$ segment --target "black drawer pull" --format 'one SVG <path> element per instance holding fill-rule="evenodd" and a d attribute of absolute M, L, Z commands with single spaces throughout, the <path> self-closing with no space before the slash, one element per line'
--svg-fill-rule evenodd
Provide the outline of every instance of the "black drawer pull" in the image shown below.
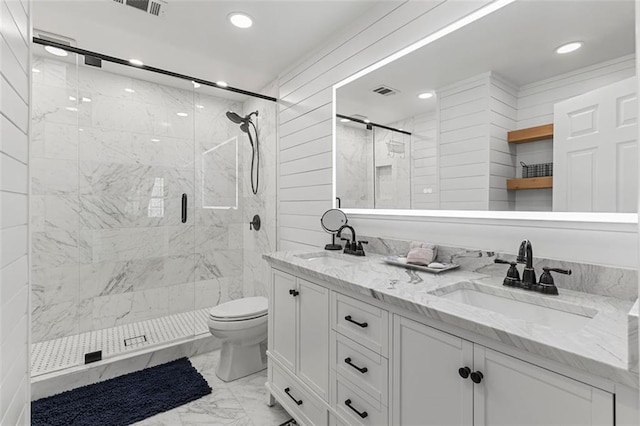
<path fill-rule="evenodd" d="M 348 316 L 345 316 L 345 320 L 352 323 L 364 328 L 368 327 L 368 324 L 365 322 L 359 323 L 361 322 L 354 321 L 350 315 L 346 315 Z"/>
<path fill-rule="evenodd" d="M 294 297 L 298 296 L 299 295 L 299 291 L 298 291 L 294 289 L 290 289 L 288 293 Z"/>
<path fill-rule="evenodd" d="M 345 363 L 349 365 L 357 370 L 361 373 L 363 374 L 367 372 L 368 370 L 368 368 L 367 367 L 363 367 L 361 368 L 355 365 L 350 361 L 352 361 L 350 357 L 349 357 L 345 359 Z"/>
<path fill-rule="evenodd" d="M 292 396 L 290 392 L 290 388 L 288 387 L 284 389 L 284 392 L 298 405 L 302 405 L 303 403 L 303 401 L 302 400 L 298 400 L 293 396 Z"/>
<path fill-rule="evenodd" d="M 347 399 L 344 404 L 357 414 L 363 419 L 367 417 L 368 415 L 369 414 L 365 411 L 361 412 L 359 411 L 351 405 L 351 400 L 349 399 Z"/>

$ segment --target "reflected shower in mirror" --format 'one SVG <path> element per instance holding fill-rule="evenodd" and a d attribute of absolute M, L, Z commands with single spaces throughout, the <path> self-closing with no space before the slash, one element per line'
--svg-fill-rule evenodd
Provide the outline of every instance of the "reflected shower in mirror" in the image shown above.
<path fill-rule="evenodd" d="M 520 0 L 336 89 L 336 193 L 345 208 L 526 211 L 637 212 L 638 172 L 634 1 L 600 0 L 585 2 L 535 2 Z"/>

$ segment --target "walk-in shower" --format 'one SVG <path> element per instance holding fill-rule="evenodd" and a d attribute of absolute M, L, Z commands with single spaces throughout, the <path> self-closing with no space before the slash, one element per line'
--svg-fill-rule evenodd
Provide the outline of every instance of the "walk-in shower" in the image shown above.
<path fill-rule="evenodd" d="M 263 276 L 258 250 L 273 250 L 274 219 L 263 223 L 268 229 L 242 237 L 249 220 L 247 210 L 249 170 L 249 146 L 238 142 L 253 124 L 251 116 L 267 116 L 275 124 L 275 105 L 270 98 L 236 89 L 223 91 L 204 81 L 148 67 L 130 67 L 128 61 L 112 62 L 103 58 L 99 68 L 72 47 L 66 57 L 53 57 L 39 45 L 34 45 L 33 67 L 30 218 L 32 234 L 32 376 L 46 376 L 73 367 L 74 372 L 93 361 L 113 359 L 199 338 L 211 339 L 205 321 L 210 307 L 231 299 L 265 293 L 253 287 L 256 276 Z M 225 117 L 225 111 L 255 111 L 240 120 L 241 130 Z M 273 218 L 275 213 L 262 211 L 264 198 L 250 203 L 251 213 Z M 275 187 L 260 195 L 275 198 Z M 275 135 L 275 129 L 264 128 L 267 135 Z"/>

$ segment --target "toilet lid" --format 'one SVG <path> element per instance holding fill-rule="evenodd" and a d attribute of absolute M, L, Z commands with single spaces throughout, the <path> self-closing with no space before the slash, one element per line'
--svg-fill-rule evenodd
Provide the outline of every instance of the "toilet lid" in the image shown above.
<path fill-rule="evenodd" d="M 266 314 L 268 309 L 268 300 L 264 297 L 247 297 L 226 302 L 212 308 L 209 314 L 211 318 L 231 320 L 239 320 L 258 317 Z"/>

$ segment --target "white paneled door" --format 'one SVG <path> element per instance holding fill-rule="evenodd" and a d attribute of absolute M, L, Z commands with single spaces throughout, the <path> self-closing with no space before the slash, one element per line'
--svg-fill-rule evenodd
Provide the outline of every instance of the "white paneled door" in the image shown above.
<path fill-rule="evenodd" d="M 554 110 L 554 144 L 553 211 L 604 212 L 637 212 L 638 187 L 637 116 L 636 87 L 637 80 L 633 77 L 580 95 L 556 104 Z"/>

